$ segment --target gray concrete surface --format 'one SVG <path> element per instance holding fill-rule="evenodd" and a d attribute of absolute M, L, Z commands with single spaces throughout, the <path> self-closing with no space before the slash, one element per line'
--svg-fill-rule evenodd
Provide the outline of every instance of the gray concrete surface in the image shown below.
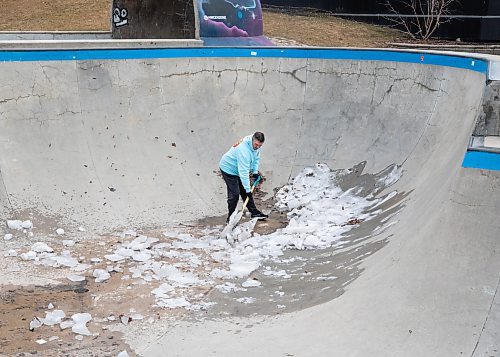
<path fill-rule="evenodd" d="M 142 356 L 210 356 L 463 356 L 479 355 L 498 348 L 498 304 L 495 300 L 500 274 L 500 225 L 497 218 L 500 207 L 500 172 L 462 169 L 460 165 L 481 106 L 486 82 L 485 75 L 455 68 L 389 62 L 259 58 L 171 59 L 27 62 L 0 63 L 0 193 L 2 217 L 15 217 L 27 211 L 54 216 L 72 226 L 83 225 L 96 232 L 131 226 L 157 226 L 224 213 L 225 203 L 224 186 L 215 172 L 220 156 L 238 138 L 259 129 L 267 134 L 262 163 L 269 188 L 279 187 L 306 165 L 324 161 L 333 168 L 348 168 L 366 159 L 366 172 L 375 172 L 395 163 L 403 166 L 404 174 L 394 188 L 410 194 L 394 225 L 384 235 L 390 242 L 362 264 L 363 272 L 337 299 L 308 309 L 274 317 L 259 316 L 177 323 L 151 333 L 126 334 L 127 341 Z"/>

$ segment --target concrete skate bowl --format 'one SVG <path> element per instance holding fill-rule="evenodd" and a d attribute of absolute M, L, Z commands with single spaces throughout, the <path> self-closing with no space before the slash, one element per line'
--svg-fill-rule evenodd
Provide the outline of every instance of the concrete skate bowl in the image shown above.
<path fill-rule="evenodd" d="M 372 51 L 273 49 L 205 49 L 1 52 L 0 75 L 0 197 L 3 218 L 14 218 L 30 212 L 41 219 L 49 218 L 74 229 L 81 225 L 97 234 L 127 227 L 157 227 L 225 214 L 225 190 L 221 178 L 216 174 L 219 157 L 239 138 L 260 129 L 267 135 L 261 166 L 267 177 L 265 189 L 270 195 L 306 167 L 325 162 L 332 170 L 351 169 L 374 175 L 396 166 L 403 176 L 387 190 L 400 192 L 402 201 L 395 215 L 388 217 L 389 226 L 375 238 L 384 245 L 376 253 L 356 263 L 362 274 L 345 286 L 346 291 L 332 301 L 270 319 L 254 316 L 221 321 L 185 322 L 159 335 L 126 334 L 127 341 L 142 355 L 163 355 L 166 344 L 173 355 L 222 355 L 303 356 L 472 355 L 496 346 L 493 315 L 500 268 L 498 209 L 500 205 L 498 172 L 462 168 L 462 162 L 481 102 L 486 80 L 487 62 L 470 58 L 411 53 Z"/>

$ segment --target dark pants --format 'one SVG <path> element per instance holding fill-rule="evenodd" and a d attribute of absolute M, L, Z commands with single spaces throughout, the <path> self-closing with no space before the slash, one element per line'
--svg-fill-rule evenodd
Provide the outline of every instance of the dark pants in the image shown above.
<path fill-rule="evenodd" d="M 247 194 L 238 175 L 231 175 L 221 170 L 222 175 L 227 187 L 228 219 L 236 209 L 239 198 L 240 195 L 244 202 L 247 198 Z M 254 202 L 253 197 L 250 197 L 247 207 L 251 214 L 255 214 L 260 213 L 256 207 Z"/>

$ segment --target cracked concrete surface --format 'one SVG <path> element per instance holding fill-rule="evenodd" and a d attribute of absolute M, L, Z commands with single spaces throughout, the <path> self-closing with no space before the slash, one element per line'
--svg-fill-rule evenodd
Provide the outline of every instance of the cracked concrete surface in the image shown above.
<path fill-rule="evenodd" d="M 335 300 L 303 310 L 271 318 L 256 316 L 193 322 L 185 321 L 163 326 L 159 334 L 129 333 L 125 338 L 141 356 L 162 356 L 166 347 L 172 355 L 201 356 L 209 355 L 324 356 L 434 356 L 480 355 L 498 348 L 497 294 L 484 293 L 496 290 L 500 269 L 500 249 L 498 221 L 500 180 L 498 173 L 464 169 L 460 166 L 483 99 L 485 75 L 456 68 L 389 62 L 282 58 L 154 58 L 146 60 L 108 60 L 33 62 L 2 62 L 0 68 L 0 194 L 2 218 L 15 217 L 18 212 L 34 209 L 42 215 L 57 215 L 69 230 L 85 224 L 89 231 L 100 233 L 131 226 L 157 227 L 225 213 L 224 183 L 216 173 L 219 158 L 237 138 L 259 129 L 267 134 L 261 162 L 269 192 L 282 185 L 304 167 L 321 161 L 336 169 L 348 168 L 366 160 L 366 172 L 377 172 L 394 163 L 402 165 L 404 175 L 394 188 L 409 195 L 406 206 L 394 218 L 397 222 L 381 237 L 387 244 L 361 263 L 362 274 Z"/>

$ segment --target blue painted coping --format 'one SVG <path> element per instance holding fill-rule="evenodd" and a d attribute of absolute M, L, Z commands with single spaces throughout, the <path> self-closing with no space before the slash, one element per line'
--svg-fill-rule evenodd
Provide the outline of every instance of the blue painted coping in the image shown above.
<path fill-rule="evenodd" d="M 103 60 L 126 59 L 175 58 L 211 57 L 232 58 L 236 57 L 279 58 L 299 58 L 372 61 L 388 61 L 393 62 L 416 63 L 427 65 L 436 65 L 466 69 L 486 74 L 488 69 L 487 61 L 465 57 L 458 57 L 446 55 L 377 50 L 349 49 L 316 49 L 312 48 L 304 49 L 293 48 L 289 49 L 281 48 L 246 48 L 230 47 L 216 48 L 205 47 L 201 48 L 179 48 L 157 49 L 99 49 L 87 50 L 83 49 L 75 50 L 34 50 L 12 51 L 6 50 L 0 51 L 0 61 L 50 61 L 73 60 Z"/>
<path fill-rule="evenodd" d="M 487 152 L 479 151 L 468 151 L 466 154 L 461 167 L 467 168 L 484 169 L 489 170 L 500 171 L 500 153 Z"/>

